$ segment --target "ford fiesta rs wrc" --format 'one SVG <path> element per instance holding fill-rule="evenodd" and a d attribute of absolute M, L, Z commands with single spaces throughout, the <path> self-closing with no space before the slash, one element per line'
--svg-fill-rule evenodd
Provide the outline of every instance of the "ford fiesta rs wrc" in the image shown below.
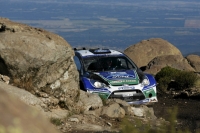
<path fill-rule="evenodd" d="M 80 87 L 81 89 L 90 93 L 96 93 L 103 99 L 108 99 L 115 98 L 119 99 L 124 100 L 130 104 L 149 104 L 147 103 L 157 102 L 156 89 L 156 82 L 153 76 L 149 74 L 143 72 L 138 68 L 134 62 L 123 53 L 115 50 L 107 49 L 88 49 L 82 48 L 84 49 L 78 49 L 74 48 L 75 55 L 74 58 L 75 63 L 79 72 L 80 78 Z"/>

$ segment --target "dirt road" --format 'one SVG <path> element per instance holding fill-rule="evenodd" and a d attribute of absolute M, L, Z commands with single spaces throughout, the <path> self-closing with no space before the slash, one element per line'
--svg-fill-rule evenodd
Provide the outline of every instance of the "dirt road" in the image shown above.
<path fill-rule="evenodd" d="M 158 96 L 159 102 L 154 104 L 153 106 L 155 115 L 159 118 L 161 117 L 167 120 L 167 118 L 168 120 L 170 115 L 169 113 L 169 109 L 173 109 L 176 107 L 178 108 L 177 117 L 178 124 L 177 127 L 179 129 L 183 129 L 187 127 L 192 133 L 200 133 L 200 97 L 192 98 L 177 98 L 175 99 L 170 96 L 162 95 L 160 95 Z"/>

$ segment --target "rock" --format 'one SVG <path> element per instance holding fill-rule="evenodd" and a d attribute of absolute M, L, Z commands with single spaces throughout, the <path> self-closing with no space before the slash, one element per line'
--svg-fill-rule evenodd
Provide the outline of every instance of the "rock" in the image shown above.
<path fill-rule="evenodd" d="M 0 82 L 0 86 L 2 90 L 6 91 L 8 94 L 13 95 L 16 97 L 18 97 L 20 100 L 29 105 L 34 106 L 37 108 L 39 109 L 37 110 L 42 110 L 41 105 L 44 103 L 41 100 L 29 92 L 23 89 L 21 89 L 17 87 L 10 85 L 5 84 L 7 83 Z"/>
<path fill-rule="evenodd" d="M 144 116 L 144 112 L 143 109 L 136 107 L 132 107 L 132 111 L 134 112 L 135 116 L 142 117 Z"/>
<path fill-rule="evenodd" d="M 80 91 L 80 102 L 82 103 L 81 107 L 82 105 L 81 109 L 82 107 L 84 111 L 87 111 L 97 109 L 103 106 L 102 99 L 97 95 L 99 94 L 88 93 L 81 90 Z"/>
<path fill-rule="evenodd" d="M 191 71 L 195 71 L 190 65 L 186 59 L 181 55 L 162 55 L 164 56 L 159 56 L 150 61 L 146 67 L 146 68 L 145 72 L 155 75 L 163 68 L 167 66 L 169 66 L 176 69 L 181 70 Z"/>
<path fill-rule="evenodd" d="M 178 49 L 173 45 L 165 40 L 164 40 L 160 38 L 151 38 L 153 39 L 145 40 L 144 40 L 136 44 L 134 44 L 124 50 L 124 53 L 134 61 L 138 67 L 143 67 L 147 65 L 150 61 L 156 57 L 166 55 L 178 55 L 182 56 L 182 55 L 179 49 Z"/>
<path fill-rule="evenodd" d="M 41 114 L 41 112 L 36 109 L 32 107 L 31 107 L 20 100 L 16 96 L 9 94 L 5 91 L 1 85 L 0 87 L 0 112 L 1 116 L 0 123 L 0 132 L 4 132 L 8 133 L 11 132 L 30 133 L 40 132 L 41 133 L 57 133 L 59 132 L 54 125 L 51 124 L 48 119 Z"/>
<path fill-rule="evenodd" d="M 79 123 L 77 122 L 79 122 L 78 118 L 69 118 L 68 121 L 73 122 Z"/>
<path fill-rule="evenodd" d="M 153 108 L 148 108 L 147 106 L 143 105 L 140 106 L 132 107 L 132 111 L 133 111 L 135 116 L 140 117 L 142 117 L 148 119 L 156 119 L 156 116 L 154 114 Z"/>
<path fill-rule="evenodd" d="M 120 106 L 121 107 L 129 106 L 131 105 L 126 102 L 126 101 L 119 99 L 108 99 L 106 102 L 106 104 L 118 103 Z"/>
<path fill-rule="evenodd" d="M 65 109 L 60 108 L 50 109 L 50 111 L 48 107 L 46 111 L 43 110 L 46 108 L 43 104 L 43 102 L 44 101 L 23 89 L 21 89 L 11 85 L 7 85 L 6 83 L 0 82 L 0 87 L 11 95 L 13 95 L 17 97 L 22 101 L 32 107 L 38 111 L 44 116 L 45 116 L 50 119 L 52 119 L 56 121 L 62 122 L 62 124 L 57 126 L 58 129 L 63 132 L 76 131 L 86 131 L 84 132 L 91 131 L 95 132 L 106 131 L 111 132 L 115 131 L 119 131 L 118 126 L 116 128 L 116 120 L 122 118 L 126 115 L 126 116 L 131 118 L 134 119 L 133 114 L 135 113 L 131 110 L 133 109 L 125 110 L 126 106 L 128 108 L 133 107 L 121 100 L 117 99 L 109 99 L 106 105 L 95 109 L 86 111 L 80 114 L 79 114 L 75 111 L 69 111 Z M 139 116 L 137 116 L 137 118 L 139 117 L 148 121 L 148 119 L 153 119 L 153 111 L 152 109 L 147 107 L 142 106 L 136 108 L 140 109 L 139 108 L 143 111 L 143 115 Z M 94 94 L 90 94 L 88 95 L 93 95 L 97 96 Z M 88 127 L 90 126 L 91 128 Z"/>
<path fill-rule="evenodd" d="M 100 109 L 91 110 L 87 111 L 87 109 L 84 113 L 84 114 L 89 115 L 93 115 L 97 117 L 101 116 L 102 108 L 98 108 Z"/>
<path fill-rule="evenodd" d="M 103 107 L 102 111 L 102 115 L 104 115 L 111 118 L 123 118 L 125 116 L 125 112 L 124 109 L 119 106 L 119 104 L 115 103 L 113 103 L 113 104 Z"/>
<path fill-rule="evenodd" d="M 56 109 L 52 109 L 49 111 L 43 113 L 47 118 L 54 119 L 60 119 L 61 120 L 65 118 L 69 115 L 69 111 L 65 109 L 57 108 Z"/>
<path fill-rule="evenodd" d="M 38 94 L 40 92 L 44 92 L 48 95 L 59 99 L 60 103 L 63 103 L 63 107 L 71 109 L 76 105 L 74 103 L 78 100 L 79 94 L 79 87 L 78 74 L 73 60 L 74 52 L 69 44 L 61 37 L 53 33 L 46 31 L 42 29 L 34 28 L 24 24 L 13 22 L 7 19 L 0 18 L 0 68 L 2 68 L 0 72 L 9 77 L 12 84 L 19 87 L 19 88 L 23 88 L 30 92 L 34 94 Z"/>
<path fill-rule="evenodd" d="M 0 81 L 2 81 L 6 83 L 7 84 L 9 84 L 10 80 L 11 79 L 7 76 L 3 75 L 0 74 Z"/>
<path fill-rule="evenodd" d="M 108 99 L 106 103 L 109 105 L 114 103 L 118 103 L 120 106 L 120 107 L 124 109 L 126 115 L 133 115 L 132 110 L 130 104 L 129 105 L 126 101 L 119 99 Z"/>
<path fill-rule="evenodd" d="M 200 56 L 196 55 L 188 55 L 186 58 L 191 66 L 195 69 L 196 72 L 200 72 Z"/>
<path fill-rule="evenodd" d="M 83 124 L 73 125 L 74 129 L 79 129 L 81 133 L 82 132 L 86 132 L 84 133 L 89 132 L 94 132 L 92 131 L 101 132 L 108 130 L 107 131 L 111 130 L 100 125 L 94 124 L 87 123 Z"/>
<path fill-rule="evenodd" d="M 76 131 L 71 131 L 74 132 L 101 132 L 105 131 L 112 132 L 117 129 L 115 129 L 111 128 L 112 125 L 113 124 L 108 121 L 101 118 L 102 117 L 97 117 L 93 115 L 87 114 L 88 115 L 84 114 L 81 114 L 77 115 L 73 115 L 68 118 L 67 117 L 67 122 L 70 126 L 71 124 L 72 129 Z"/>

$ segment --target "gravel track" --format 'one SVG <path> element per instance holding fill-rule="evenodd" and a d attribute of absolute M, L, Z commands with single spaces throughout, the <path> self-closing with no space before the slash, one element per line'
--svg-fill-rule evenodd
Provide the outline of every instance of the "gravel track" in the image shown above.
<path fill-rule="evenodd" d="M 172 110 L 176 107 L 178 108 L 177 115 L 177 128 L 182 130 L 185 128 L 189 129 L 191 133 L 200 133 L 200 97 L 190 98 L 173 98 L 169 95 L 158 95 L 158 99 L 159 101 L 153 105 L 155 115 L 159 118 L 161 117 L 167 120 L 168 120 L 170 116 L 169 109 L 173 109 Z"/>

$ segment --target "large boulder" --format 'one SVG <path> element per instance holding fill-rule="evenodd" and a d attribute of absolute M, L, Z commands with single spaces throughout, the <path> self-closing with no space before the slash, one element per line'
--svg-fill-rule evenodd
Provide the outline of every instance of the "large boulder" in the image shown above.
<path fill-rule="evenodd" d="M 150 61 L 146 67 L 146 68 L 145 72 L 155 75 L 163 68 L 167 66 L 169 66 L 176 69 L 180 70 L 191 71 L 195 71 L 190 65 L 188 62 L 183 56 L 179 55 L 165 55 L 163 56 L 159 56 Z"/>
<path fill-rule="evenodd" d="M 46 98 L 50 96 L 54 98 L 58 99 L 57 103 L 62 103 L 63 107 L 70 108 L 74 106 L 74 102 L 78 101 L 79 93 L 78 73 L 73 60 L 74 52 L 69 44 L 61 37 L 53 33 L 46 31 L 42 29 L 34 28 L 24 24 L 13 22 L 9 20 L 4 18 L 0 18 L 0 74 L 6 75 L 10 77 L 12 84 L 21 88 L 24 88 L 30 92 L 39 96 L 43 96 Z"/>
<path fill-rule="evenodd" d="M 6 88 L 2 89 L 4 87 L 0 86 L 0 112 L 1 116 L 0 121 L 0 132 L 3 133 L 9 133 L 13 132 L 24 133 L 59 133 L 59 132 L 54 125 L 50 123 L 48 119 L 42 115 L 40 111 L 26 104 L 20 100 L 16 97 L 11 94 L 9 94 L 3 89 L 7 89 Z"/>
<path fill-rule="evenodd" d="M 147 65 L 150 61 L 156 57 L 166 55 L 178 55 L 182 56 L 181 52 L 173 45 L 165 40 L 164 40 L 160 38 L 151 38 L 153 39 L 145 40 L 144 40 L 136 44 L 132 45 L 126 49 L 125 49 L 124 53 L 130 57 L 136 64 L 139 67 L 143 67 Z"/>
<path fill-rule="evenodd" d="M 200 56 L 196 55 L 188 55 L 186 58 L 190 64 L 195 70 L 196 72 L 200 72 Z"/>

